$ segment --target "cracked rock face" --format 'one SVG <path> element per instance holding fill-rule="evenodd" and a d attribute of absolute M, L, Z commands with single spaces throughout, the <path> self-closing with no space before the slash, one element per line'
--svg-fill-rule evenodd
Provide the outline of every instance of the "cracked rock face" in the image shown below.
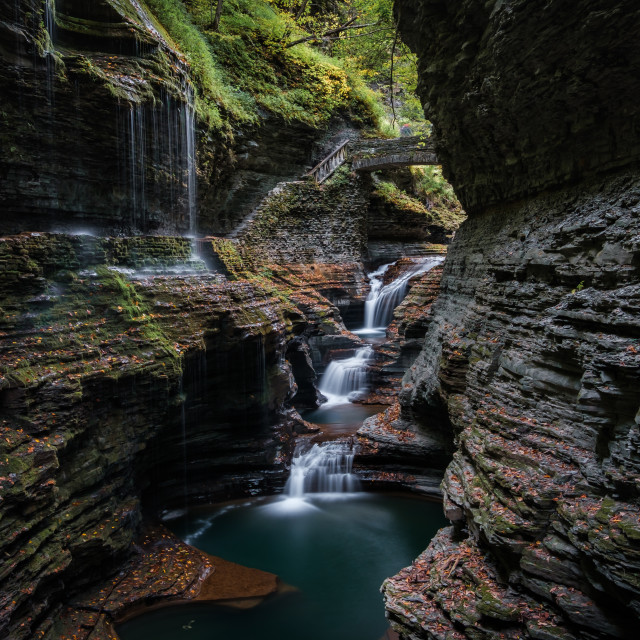
<path fill-rule="evenodd" d="M 188 485 L 190 503 L 202 496 L 224 497 L 270 490 L 284 481 L 284 457 L 291 432 L 280 411 L 290 388 L 284 357 L 287 340 L 304 327 L 301 314 L 249 281 L 228 281 L 220 274 L 171 274 L 166 263 L 180 264 L 191 252 L 188 238 L 98 238 L 34 233 L 0 239 L 0 486 L 2 566 L 0 570 L 0 637 L 21 640 L 57 637 L 54 626 L 64 600 L 86 590 L 116 570 L 129 554 L 145 507 L 153 507 L 154 498 L 164 506 L 184 506 Z M 160 264 L 165 273 L 135 279 L 132 274 Z"/>
<path fill-rule="evenodd" d="M 414 565 L 389 580 L 384 589 L 389 619 L 403 638 L 481 638 L 592 639 L 635 638 L 640 610 L 640 522 L 639 518 L 640 412 L 640 182 L 634 169 L 639 147 L 636 130 L 635 81 L 624 71 L 638 59 L 639 47 L 627 38 L 640 16 L 631 3 L 579 2 L 570 9 L 562 2 L 548 2 L 543 9 L 524 2 L 399 1 L 402 33 L 420 57 L 422 97 L 439 133 L 438 156 L 470 216 L 458 232 L 445 264 L 440 296 L 433 309 L 423 351 L 402 382 L 402 416 L 434 430 L 453 433 L 457 448 L 444 479 L 445 510 L 454 527 L 440 533 Z"/>
<path fill-rule="evenodd" d="M 632 172 L 529 200 L 526 204 L 492 209 L 465 222 L 447 259 L 441 290 L 422 354 L 405 378 L 401 398 L 406 413 L 435 428 L 453 430 L 458 447 L 444 480 L 445 509 L 462 536 L 478 547 L 495 569 L 503 589 L 512 589 L 527 605 L 509 619 L 489 610 L 458 619 L 458 601 L 442 599 L 440 591 L 449 583 L 441 577 L 421 589 L 438 603 L 429 609 L 436 622 L 424 625 L 420 638 L 449 637 L 435 632 L 439 624 L 463 625 L 468 638 L 499 638 L 506 625 L 511 637 L 612 638 L 634 637 L 630 630 L 637 621 L 640 590 L 637 578 L 640 567 L 638 503 L 640 452 L 639 398 L 640 372 L 640 227 L 638 223 L 640 183 Z M 536 606 L 550 614 L 543 626 L 552 626 L 554 635 L 537 630 Z M 466 589 L 469 568 L 460 565 L 450 577 Z M 480 561 L 470 580 L 483 585 L 484 561 Z M 435 571 L 450 557 L 445 554 L 426 563 Z"/>

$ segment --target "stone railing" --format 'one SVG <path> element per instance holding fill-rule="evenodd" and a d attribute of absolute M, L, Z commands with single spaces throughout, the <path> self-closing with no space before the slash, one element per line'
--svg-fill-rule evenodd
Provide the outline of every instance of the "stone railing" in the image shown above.
<path fill-rule="evenodd" d="M 335 150 L 312 169 L 307 175 L 313 177 L 318 184 L 322 183 L 325 180 L 340 166 L 346 161 L 348 149 L 349 140 L 345 140 Z"/>
<path fill-rule="evenodd" d="M 352 161 L 352 170 L 357 171 L 374 171 L 379 169 L 418 165 L 435 165 L 440 164 L 434 150 L 433 140 L 420 136 L 412 136 L 385 140 L 379 139 L 360 141 L 344 141 L 329 155 L 308 172 L 307 176 L 312 176 L 319 185 L 350 157 Z"/>

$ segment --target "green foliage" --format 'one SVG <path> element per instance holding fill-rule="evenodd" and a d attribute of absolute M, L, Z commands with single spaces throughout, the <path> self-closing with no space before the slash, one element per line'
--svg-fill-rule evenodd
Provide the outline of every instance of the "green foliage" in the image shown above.
<path fill-rule="evenodd" d="M 379 92 L 384 99 L 388 115 L 395 118 L 399 124 L 409 124 L 415 133 L 427 132 L 430 128 L 425 120 L 422 107 L 415 93 L 417 82 L 417 61 L 415 56 L 396 34 L 396 27 L 393 15 L 393 0 L 346 0 L 345 5 L 349 7 L 348 16 L 358 16 L 357 23 L 371 25 L 364 29 L 353 32 L 345 32 L 331 47 L 332 55 L 343 59 L 346 66 L 356 71 L 370 83 L 378 88 Z M 397 135 L 398 131 L 394 128 L 389 135 Z M 393 93 L 393 109 L 391 99 Z"/>
<path fill-rule="evenodd" d="M 428 211 L 425 205 L 415 198 L 411 196 L 391 182 L 381 181 L 376 184 L 374 194 L 383 199 L 394 207 L 405 211 L 424 214 L 427 217 Z"/>
<path fill-rule="evenodd" d="M 197 84 L 196 108 L 200 117 L 216 128 L 220 128 L 223 122 L 219 106 L 236 120 L 242 122 L 250 122 L 256 120 L 256 113 L 250 98 L 233 88 L 213 53 L 209 41 L 203 32 L 196 25 L 185 5 L 179 0 L 145 0 L 148 6 L 188 61 Z"/>
<path fill-rule="evenodd" d="M 412 194 L 408 193 L 391 182 L 379 181 L 376 185 L 375 194 L 397 209 L 409 212 L 423 214 L 430 225 L 440 226 L 448 233 L 455 231 L 466 217 L 451 187 L 442 176 L 440 167 L 432 166 L 411 167 L 413 182 Z"/>
<path fill-rule="evenodd" d="M 443 177 L 441 167 L 436 166 L 411 167 L 414 184 L 414 189 L 417 195 L 439 201 L 453 208 L 459 205 L 452 187 Z"/>
<path fill-rule="evenodd" d="M 452 187 L 443 177 L 441 167 L 437 166 L 422 166 L 418 167 L 410 167 L 413 178 L 413 190 L 417 197 L 429 202 L 429 210 L 432 215 L 442 220 L 444 227 L 453 231 L 460 226 L 466 217 Z"/>
<path fill-rule="evenodd" d="M 188 60 L 198 84 L 197 106 L 200 116 L 204 116 L 215 127 L 221 127 L 222 110 L 238 123 L 257 121 L 259 108 L 263 108 L 288 120 L 297 120 L 318 128 L 338 111 L 350 112 L 354 120 L 377 127 L 384 115 L 376 97 L 358 74 L 345 68 L 341 61 L 327 56 L 306 45 L 286 48 L 286 39 L 295 27 L 290 18 L 262 0 L 225 0 L 218 31 L 211 29 L 211 0 L 191 0 L 188 4 L 177 0 L 147 0 L 148 5 Z"/>

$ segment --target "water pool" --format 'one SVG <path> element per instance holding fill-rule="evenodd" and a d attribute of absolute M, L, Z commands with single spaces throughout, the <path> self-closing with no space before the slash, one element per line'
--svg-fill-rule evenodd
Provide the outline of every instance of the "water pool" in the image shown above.
<path fill-rule="evenodd" d="M 285 499 L 280 497 L 243 502 L 216 508 L 172 525 L 177 533 L 198 548 L 232 561 L 278 574 L 283 581 L 296 588 L 293 592 L 273 596 L 252 609 L 236 610 L 217 605 L 187 605 L 154 611 L 120 625 L 117 630 L 122 640 L 209 640 L 225 638 L 242 640 L 380 640 L 387 628 L 379 587 L 384 579 L 410 563 L 426 546 L 437 530 L 445 524 L 440 504 L 404 495 L 350 493 L 308 495 L 303 499 Z"/>

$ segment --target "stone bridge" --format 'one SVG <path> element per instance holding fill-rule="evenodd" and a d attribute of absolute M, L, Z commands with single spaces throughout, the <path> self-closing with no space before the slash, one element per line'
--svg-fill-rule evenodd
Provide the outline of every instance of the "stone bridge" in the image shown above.
<path fill-rule="evenodd" d="M 434 150 L 432 140 L 422 136 L 413 136 L 411 137 L 402 137 L 386 140 L 377 139 L 371 140 L 360 140 L 350 144 L 350 154 L 352 161 L 352 170 L 357 171 L 372 171 L 403 166 L 424 165 L 437 165 L 439 162 Z"/>
<path fill-rule="evenodd" d="M 433 148 L 433 142 L 428 138 L 421 136 L 411 136 L 392 139 L 380 139 L 349 141 L 343 141 L 336 149 L 313 168 L 307 175 L 312 177 L 319 183 L 323 183 L 339 166 L 351 159 L 353 171 L 369 172 L 381 169 L 418 165 L 435 165 L 440 164 Z"/>

